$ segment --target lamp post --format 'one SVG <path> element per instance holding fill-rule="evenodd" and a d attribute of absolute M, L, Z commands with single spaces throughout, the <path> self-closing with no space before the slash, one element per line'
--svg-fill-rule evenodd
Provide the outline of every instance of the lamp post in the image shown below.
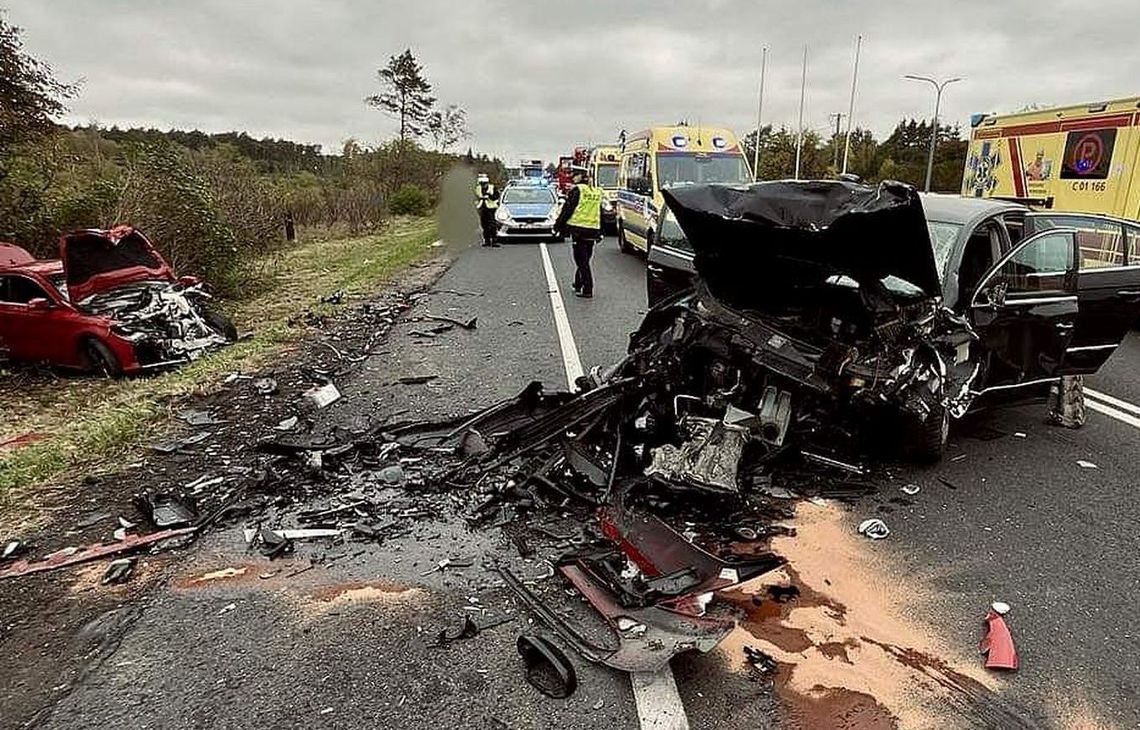
<path fill-rule="evenodd" d="M 938 122 L 941 96 L 944 89 L 948 84 L 963 80 L 959 77 L 953 77 L 940 82 L 932 78 L 907 74 L 904 78 L 931 84 L 936 89 L 936 102 L 934 111 L 933 126 L 929 149 L 924 192 L 930 192 L 935 148 L 938 131 Z"/>

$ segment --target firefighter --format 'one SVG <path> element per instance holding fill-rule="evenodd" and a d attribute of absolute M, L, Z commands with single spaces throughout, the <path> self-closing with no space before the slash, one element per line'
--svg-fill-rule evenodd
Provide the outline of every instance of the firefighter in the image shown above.
<path fill-rule="evenodd" d="M 595 245 L 601 238 L 601 205 L 604 195 L 603 189 L 593 185 L 588 172 L 585 168 L 576 166 L 572 168 L 573 187 L 568 190 L 565 201 L 555 226 L 556 231 L 571 237 L 576 270 L 573 287 L 576 296 L 583 298 L 593 298 L 594 283 L 590 263 Z"/>
<path fill-rule="evenodd" d="M 479 173 L 475 189 L 475 204 L 478 211 L 483 240 L 482 246 L 497 247 L 495 215 L 499 204 L 499 193 L 486 173 Z"/>

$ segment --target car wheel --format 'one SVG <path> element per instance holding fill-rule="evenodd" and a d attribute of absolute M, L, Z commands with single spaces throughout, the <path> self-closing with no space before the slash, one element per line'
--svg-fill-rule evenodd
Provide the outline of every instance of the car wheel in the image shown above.
<path fill-rule="evenodd" d="M 625 230 L 619 221 L 618 228 L 618 232 L 617 234 L 619 247 L 621 252 L 629 254 L 634 252 L 633 249 L 628 242 L 625 235 Z"/>
<path fill-rule="evenodd" d="M 232 321 L 223 313 L 210 307 L 202 306 L 200 312 L 203 319 L 209 326 L 224 337 L 228 342 L 235 342 L 238 338 L 238 333 L 236 327 Z"/>
<path fill-rule="evenodd" d="M 122 374 L 122 367 L 118 359 L 104 342 L 92 337 L 83 340 L 83 356 L 88 371 L 107 378 L 116 378 Z"/>
<path fill-rule="evenodd" d="M 944 455 L 948 440 L 950 421 L 950 414 L 944 407 L 936 406 L 928 415 L 926 419 L 915 425 L 911 433 L 910 455 L 913 460 L 924 463 L 933 463 L 939 461 Z"/>

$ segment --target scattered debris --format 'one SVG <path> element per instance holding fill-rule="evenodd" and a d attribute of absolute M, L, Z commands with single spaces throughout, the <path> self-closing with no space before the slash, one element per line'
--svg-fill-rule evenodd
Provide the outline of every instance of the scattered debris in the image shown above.
<path fill-rule="evenodd" d="M 434 321 L 455 325 L 467 330 L 473 330 L 477 328 L 477 317 L 472 317 L 466 320 L 460 320 L 452 317 L 441 315 L 434 315 L 428 314 L 415 319 Z"/>
<path fill-rule="evenodd" d="M 262 377 L 254 380 L 252 384 L 255 390 L 260 394 L 266 396 L 272 395 L 278 391 L 278 384 L 275 379 L 268 377 Z"/>
<path fill-rule="evenodd" d="M 181 438 L 168 440 L 151 444 L 150 448 L 157 453 L 168 454 L 178 451 L 188 446 L 194 445 L 203 442 L 213 434 L 209 431 L 203 431 Z"/>
<path fill-rule="evenodd" d="M 219 610 L 218 615 L 223 615 L 232 611 L 236 609 L 236 603 L 230 603 Z"/>
<path fill-rule="evenodd" d="M 444 558 L 437 563 L 434 567 L 425 572 L 421 573 L 422 577 L 451 568 L 466 567 L 473 567 L 474 561 L 469 559 L 455 558 Z"/>
<path fill-rule="evenodd" d="M 177 417 L 188 425 L 196 427 L 221 424 L 224 421 L 218 420 L 209 410 L 189 409 L 183 409 L 177 412 Z"/>
<path fill-rule="evenodd" d="M 913 496 L 918 494 L 922 488 L 918 485 L 914 484 L 908 484 L 901 487 L 900 491 L 909 496 Z"/>
<path fill-rule="evenodd" d="M 342 303 L 345 297 L 345 290 L 337 290 L 332 293 L 321 297 L 320 302 L 328 304 L 338 305 Z"/>
<path fill-rule="evenodd" d="M 121 558 L 111 561 L 101 580 L 102 585 L 120 584 L 126 582 L 129 578 L 133 570 L 135 563 L 135 558 Z"/>
<path fill-rule="evenodd" d="M 98 523 L 111 518 L 113 515 L 108 512 L 92 512 L 82 517 L 76 524 L 77 528 L 83 529 L 91 527 Z"/>
<path fill-rule="evenodd" d="M 1081 468 L 1088 469 L 1099 469 L 1098 465 L 1093 462 L 1086 460 L 1079 460 L 1075 463 Z"/>
<path fill-rule="evenodd" d="M 527 681 L 542 693 L 552 698 L 563 699 L 572 695 L 577 687 L 577 677 L 573 666 L 561 649 L 549 640 L 541 636 L 526 633 L 518 638 L 516 646 L 525 668 Z"/>
<path fill-rule="evenodd" d="M 0 579 L 4 579 L 47 571 L 91 561 L 128 552 L 173 538 L 192 535 L 198 531 L 197 526 L 165 530 L 145 535 L 125 535 L 123 539 L 117 542 L 104 544 L 95 544 L 82 549 L 73 547 L 61 549 L 48 555 L 37 561 L 19 560 L 0 572 Z"/>
<path fill-rule="evenodd" d="M 304 393 L 303 396 L 308 402 L 318 409 L 322 409 L 335 402 L 341 398 L 341 394 L 337 388 L 333 383 L 327 383 L 323 385 L 315 386 Z"/>
<path fill-rule="evenodd" d="M 9 450 L 13 450 L 44 439 L 49 436 L 45 433 L 29 432 L 0 441 L 0 451 Z"/>
<path fill-rule="evenodd" d="M 1022 439 L 1026 439 L 1028 435 L 1024 432 L 1014 432 L 1013 435 L 1014 438 Z"/>
<path fill-rule="evenodd" d="M 182 494 L 155 492 L 144 492 L 134 496 L 134 503 L 139 510 L 153 526 L 161 529 L 185 526 L 197 522 L 198 516 L 195 501 L 192 497 Z M 129 529 L 126 525 L 122 527 Z"/>
<path fill-rule="evenodd" d="M 743 650 L 747 663 L 758 672 L 763 675 L 769 675 L 773 673 L 778 669 L 778 665 L 774 658 L 768 654 L 756 648 L 745 645 Z"/>
<path fill-rule="evenodd" d="M 985 667 L 991 669 L 1017 670 L 1019 663 L 1019 659 L 1013 642 L 1011 633 L 1002 612 L 996 611 L 996 605 L 988 611 L 985 619 L 986 633 L 979 646 L 980 652 L 986 656 Z M 1008 613 L 1008 605 L 1002 604 Z"/>
<path fill-rule="evenodd" d="M 475 621 L 470 614 L 464 614 L 461 626 L 458 631 L 451 633 L 444 629 L 440 631 L 431 645 L 435 647 L 442 647 L 457 641 L 465 640 L 476 636 L 482 631 L 502 625 L 513 620 L 511 616 L 505 616 L 480 624 Z"/>
<path fill-rule="evenodd" d="M 6 560 L 14 558 L 21 551 L 23 546 L 21 542 L 14 540 L 7 543 L 4 549 L 0 555 L 0 559 Z"/>
<path fill-rule="evenodd" d="M 891 532 L 883 520 L 876 518 L 871 518 L 860 523 L 857 529 L 858 533 L 872 540 L 879 540 L 888 537 Z"/>
<path fill-rule="evenodd" d="M 404 376 L 397 379 L 397 383 L 407 385 L 414 385 L 425 384 L 440 377 L 436 374 L 425 374 L 423 375 L 416 375 Z"/>
<path fill-rule="evenodd" d="M 274 428 L 279 431 L 289 431 L 295 428 L 299 422 L 299 418 L 296 416 L 292 416 L 279 422 Z"/>

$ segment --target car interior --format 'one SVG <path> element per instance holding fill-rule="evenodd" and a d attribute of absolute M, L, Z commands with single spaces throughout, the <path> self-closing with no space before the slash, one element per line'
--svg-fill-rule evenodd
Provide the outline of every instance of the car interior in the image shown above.
<path fill-rule="evenodd" d="M 33 281 L 23 276 L 0 276 L 0 303 L 17 304 L 26 304 L 35 298 L 47 298 L 47 295 L 41 287 Z"/>
<path fill-rule="evenodd" d="M 965 245 L 959 270 L 959 293 L 958 308 L 965 308 L 971 303 L 982 278 L 986 274 L 1001 255 L 1001 244 L 1000 225 L 995 219 L 978 225 Z"/>

